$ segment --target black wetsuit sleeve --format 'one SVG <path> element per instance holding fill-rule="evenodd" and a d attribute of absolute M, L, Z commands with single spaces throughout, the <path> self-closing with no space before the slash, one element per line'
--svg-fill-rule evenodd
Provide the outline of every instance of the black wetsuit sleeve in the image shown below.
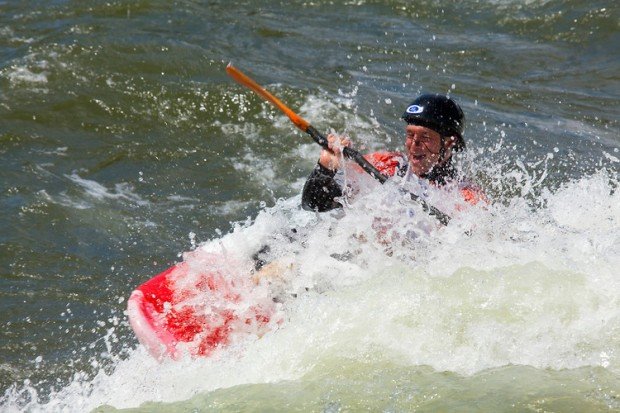
<path fill-rule="evenodd" d="M 335 172 L 328 169 L 317 163 L 315 167 L 305 183 L 302 194 L 302 208 L 306 210 L 311 210 L 321 212 L 328 211 L 343 206 L 333 199 L 342 196 L 342 189 L 334 178 Z"/>

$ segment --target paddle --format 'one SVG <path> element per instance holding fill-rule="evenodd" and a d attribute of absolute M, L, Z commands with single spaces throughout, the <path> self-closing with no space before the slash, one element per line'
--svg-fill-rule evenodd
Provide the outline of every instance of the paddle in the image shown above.
<path fill-rule="evenodd" d="M 308 134 L 313 138 L 315 142 L 325 149 L 330 151 L 327 139 L 307 121 L 299 116 L 269 92 L 230 63 L 226 66 L 226 72 L 236 81 L 252 90 L 269 102 L 273 104 L 285 114 L 294 123 L 296 127 Z M 389 177 L 383 174 L 378 170 L 357 151 L 349 147 L 344 147 L 342 152 L 345 157 L 354 161 L 365 171 L 382 184 L 386 182 Z M 427 203 L 415 194 L 409 192 L 411 199 L 420 203 L 424 211 L 433 216 L 443 225 L 447 225 L 450 219 L 450 217 Z"/>

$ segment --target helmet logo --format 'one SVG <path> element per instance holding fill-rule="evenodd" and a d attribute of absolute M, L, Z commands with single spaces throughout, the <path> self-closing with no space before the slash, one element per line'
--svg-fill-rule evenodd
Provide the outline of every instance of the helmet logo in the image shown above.
<path fill-rule="evenodd" d="M 424 110 L 424 106 L 414 105 L 409 105 L 411 106 L 407 107 L 406 112 L 410 114 L 418 114 L 423 112 Z"/>

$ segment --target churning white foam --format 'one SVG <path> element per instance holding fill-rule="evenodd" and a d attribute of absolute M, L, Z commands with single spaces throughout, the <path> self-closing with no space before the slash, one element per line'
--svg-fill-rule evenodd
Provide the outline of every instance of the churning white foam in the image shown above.
<path fill-rule="evenodd" d="M 460 211 L 444 229 L 418 207 L 403 204 L 396 185 L 377 186 L 361 194 L 342 211 L 320 214 L 300 210 L 298 197 L 278 202 L 275 207 L 262 210 L 252 224 L 239 225 L 229 234 L 200 246 L 193 254 L 227 253 L 246 260 L 264 245 L 271 246 L 264 259 L 286 263 L 279 279 L 265 277 L 260 288 L 269 288 L 280 303 L 284 322 L 260 338 L 253 333 L 230 347 L 216 351 L 211 358 L 156 362 L 140 346 L 118 364 L 112 374 L 101 372 L 92 379 L 77 376 L 71 385 L 51 395 L 49 404 L 27 406 L 33 410 L 87 410 L 106 403 L 118 407 L 135 406 L 147 401 L 171 401 L 187 399 L 198 393 L 245 383 L 260 383 L 299 378 L 323 361 L 338 357 L 362 361 L 385 360 L 407 366 L 427 365 L 437 370 L 473 374 L 489 368 L 508 365 L 526 365 L 538 368 L 567 369 L 583 366 L 600 366 L 620 375 L 619 343 L 620 317 L 620 199 L 617 177 L 603 172 L 564 184 L 558 190 L 543 190 L 535 202 L 517 198 Z"/>

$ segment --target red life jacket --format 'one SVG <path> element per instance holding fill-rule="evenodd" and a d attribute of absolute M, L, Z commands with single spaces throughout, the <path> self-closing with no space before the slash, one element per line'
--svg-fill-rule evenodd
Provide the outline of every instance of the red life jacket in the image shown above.
<path fill-rule="evenodd" d="M 389 176 L 394 176 L 399 169 L 404 167 L 407 165 L 407 161 L 403 154 L 398 152 L 376 152 L 367 154 L 363 157 L 382 173 Z"/>
<path fill-rule="evenodd" d="M 375 152 L 367 154 L 363 157 L 382 173 L 389 176 L 393 176 L 401 169 L 407 166 L 406 156 L 399 152 Z M 474 205 L 481 201 L 488 203 L 488 199 L 480 188 L 470 183 L 464 183 L 459 188 L 461 195 L 466 203 Z"/>

